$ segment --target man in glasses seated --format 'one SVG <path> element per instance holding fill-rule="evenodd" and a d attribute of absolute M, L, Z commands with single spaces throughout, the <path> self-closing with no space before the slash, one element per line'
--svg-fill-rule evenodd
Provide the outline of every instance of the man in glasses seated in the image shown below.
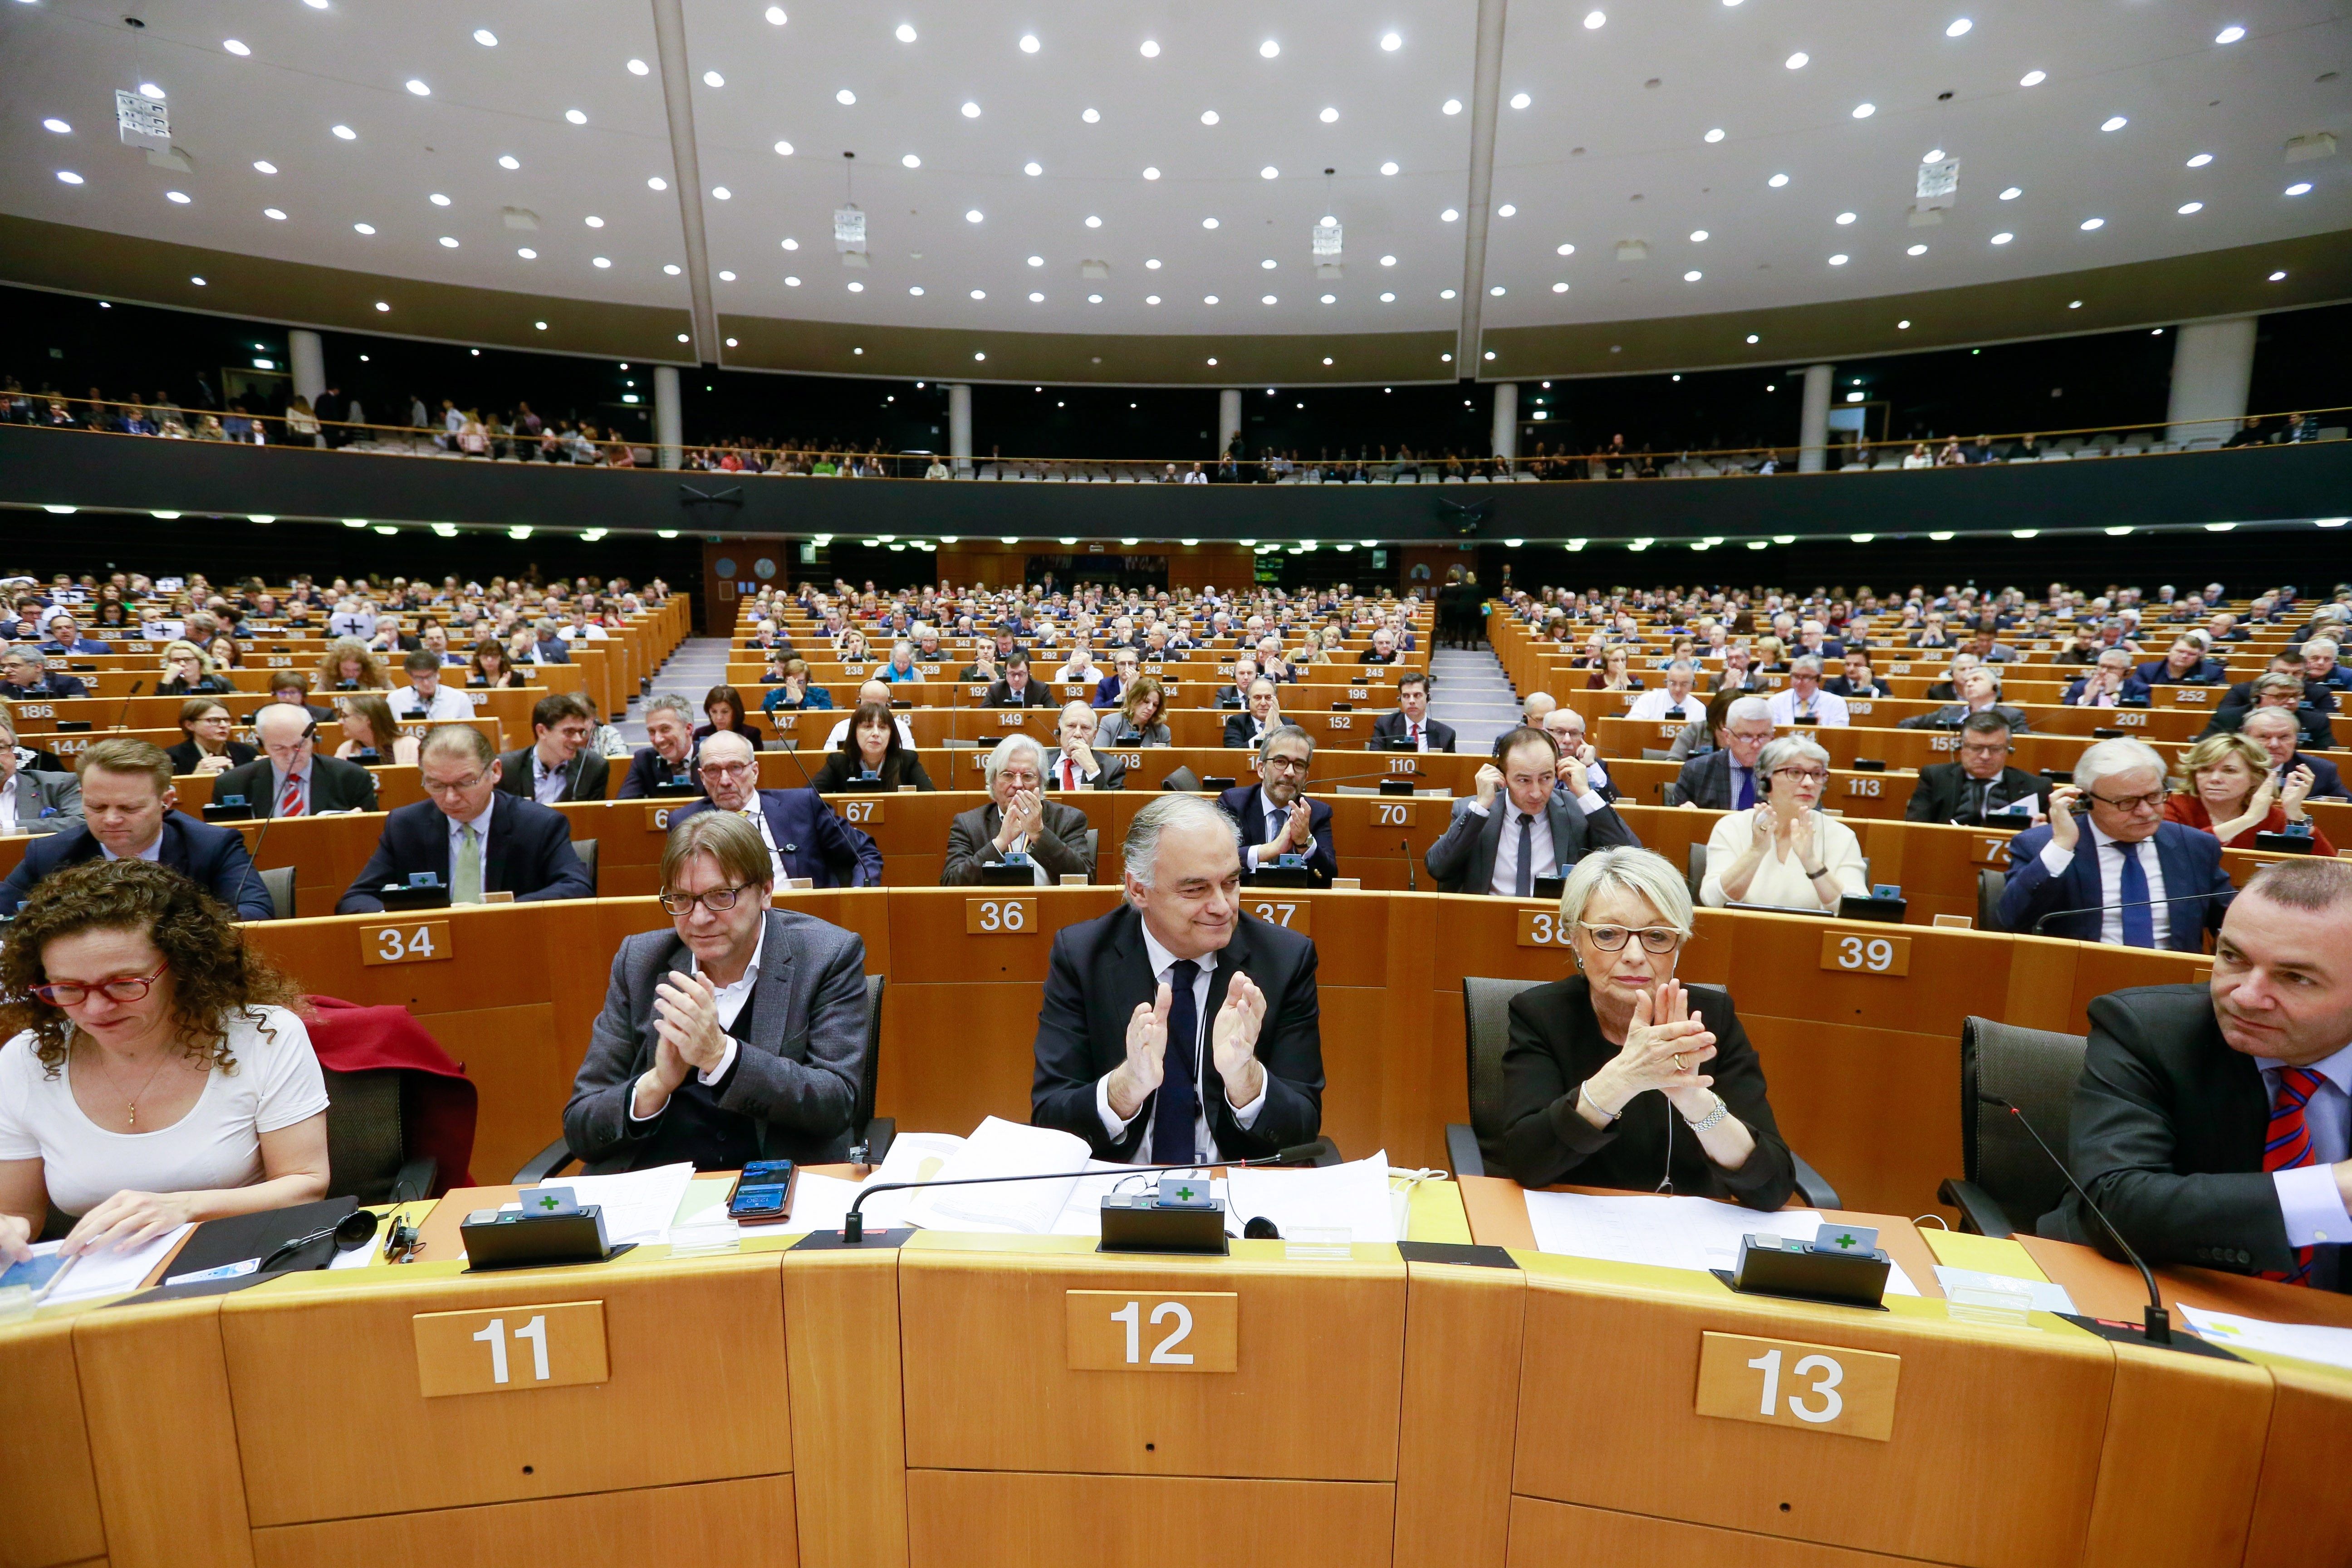
<path fill-rule="evenodd" d="M 111 737 L 91 744 L 78 760 L 82 819 L 33 842 L 0 889 L 0 915 L 13 914 L 45 879 L 68 867 L 91 861 L 146 860 L 159 863 L 188 878 L 245 920 L 270 920 L 275 910 L 237 829 L 205 823 L 178 811 L 172 763 L 163 751 L 143 741 Z"/>
<path fill-rule="evenodd" d="M 2161 756 L 2142 742 L 2114 738 L 2085 749 L 2068 784 L 2051 792 L 2048 824 L 2021 832 L 2011 841 L 2008 878 L 1998 915 L 2008 931 L 2189 952 L 2203 952 L 2205 930 L 2219 930 L 2234 890 L 2221 861 L 2221 841 L 2210 834 L 2162 819 L 2167 772 Z"/>
<path fill-rule="evenodd" d="M 1906 819 L 1916 822 L 1948 823 L 1963 816 L 2007 816 L 2018 818 L 2017 826 L 2028 826 L 2042 813 L 2048 787 L 2035 775 L 2009 764 L 2012 750 L 2011 730 L 2006 719 L 1995 710 L 1970 713 L 1960 724 L 1957 762 L 1931 763 L 1922 768 L 1906 809 Z"/>
<path fill-rule="evenodd" d="M 845 824 L 813 788 L 763 790 L 759 787 L 758 764 L 749 741 L 728 731 L 706 738 L 700 750 L 699 778 L 709 800 L 681 806 L 670 815 L 673 826 L 708 809 L 740 816 L 756 830 L 770 853 L 774 879 L 779 884 L 798 877 L 819 888 L 878 886 L 883 879 L 883 859 L 871 837 Z"/>
<path fill-rule="evenodd" d="M 563 1118 L 567 1144 L 593 1174 L 688 1162 L 703 1170 L 733 1170 L 755 1159 L 823 1163 L 846 1159 L 867 1037 L 864 945 L 859 936 L 808 915 L 770 908 L 776 878 L 769 847 L 740 811 L 705 811 L 675 822 L 662 859 L 660 897 L 672 928 L 626 937 L 613 961 L 605 1006 L 596 1021 Z"/>
<path fill-rule="evenodd" d="M 380 890 L 388 884 L 408 884 L 414 873 L 431 872 L 447 890 L 452 904 L 482 903 L 489 891 L 511 892 L 518 902 L 594 897 L 592 880 L 572 849 L 568 819 L 552 808 L 499 790 L 502 767 L 486 735 L 469 724 L 443 724 L 429 731 L 419 750 L 418 765 L 427 800 L 399 807 L 388 814 L 374 854 L 338 903 L 337 913 L 381 912 Z"/>
<path fill-rule="evenodd" d="M 1505 897 L 1532 898 L 1536 879 L 1559 875 L 1591 851 L 1604 847 L 1637 845 L 1632 828 L 1591 786 L 1585 765 L 1575 756 L 1562 757 L 1559 742 L 1544 730 L 1524 725 L 1507 731 L 1496 743 L 1496 761 L 1479 767 L 1474 798 L 1457 805 L 1444 834 L 1426 851 L 1423 863 L 1443 891 Z"/>

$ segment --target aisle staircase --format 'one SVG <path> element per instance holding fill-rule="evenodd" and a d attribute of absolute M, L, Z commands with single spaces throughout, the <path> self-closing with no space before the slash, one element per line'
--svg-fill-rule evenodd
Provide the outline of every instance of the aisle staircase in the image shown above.
<path fill-rule="evenodd" d="M 693 637 L 684 641 L 655 674 L 648 693 L 676 692 L 688 698 L 695 707 L 698 724 L 702 699 L 710 687 L 723 682 L 730 645 L 728 638 Z M 633 702 L 630 716 L 616 726 L 634 747 L 648 743 L 645 730 L 642 701 Z M 747 694 L 747 700 L 756 701 L 756 694 Z"/>
<path fill-rule="evenodd" d="M 1431 717 L 1453 726 L 1457 731 L 1456 750 L 1462 754 L 1488 754 L 1495 738 L 1518 723 L 1521 704 L 1495 654 L 1484 646 L 1475 651 L 1441 648 L 1433 650 Z"/>

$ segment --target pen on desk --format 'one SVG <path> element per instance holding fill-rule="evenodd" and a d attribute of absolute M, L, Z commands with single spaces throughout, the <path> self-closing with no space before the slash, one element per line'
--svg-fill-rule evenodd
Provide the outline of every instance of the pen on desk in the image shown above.
<path fill-rule="evenodd" d="M 57 1287 L 73 1269 L 86 1253 L 77 1253 L 67 1259 L 41 1288 L 31 1297 L 32 1305 L 37 1308 L 44 1304 L 50 1294 Z"/>

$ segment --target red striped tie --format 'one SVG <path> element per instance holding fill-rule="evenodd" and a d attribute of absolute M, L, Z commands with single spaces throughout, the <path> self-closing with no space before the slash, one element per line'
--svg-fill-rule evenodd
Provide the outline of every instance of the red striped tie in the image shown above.
<path fill-rule="evenodd" d="M 300 774 L 289 774 L 275 815 L 282 816 L 298 816 L 303 814 L 303 798 Z"/>
<path fill-rule="evenodd" d="M 2265 1142 L 2263 1168 L 2266 1173 L 2312 1165 L 2315 1161 L 2306 1121 L 2305 1108 L 2323 1079 L 2310 1068 L 2290 1067 L 2281 1070 Z M 2263 1271 L 2263 1278 L 2307 1287 L 2315 1248 L 2306 1246 L 2296 1249 L 2296 1268 L 2287 1271 Z"/>

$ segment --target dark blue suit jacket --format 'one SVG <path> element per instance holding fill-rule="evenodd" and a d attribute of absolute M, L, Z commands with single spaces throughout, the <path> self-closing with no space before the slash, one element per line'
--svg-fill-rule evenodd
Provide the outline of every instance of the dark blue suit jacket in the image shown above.
<path fill-rule="evenodd" d="M 2150 685 L 2136 671 L 2125 678 L 2117 692 L 2119 702 L 2146 703 L 2153 698 Z M 2088 685 L 2088 676 L 2075 679 L 2065 689 L 2061 700 L 2063 704 L 2071 706 L 2078 702 Z"/>
<path fill-rule="evenodd" d="M 699 792 L 696 756 L 692 753 L 681 769 L 675 769 L 650 745 L 637 748 L 633 756 L 631 765 L 614 798 L 619 799 L 650 798 L 654 795 L 656 785 L 679 771 L 687 773 Z"/>
<path fill-rule="evenodd" d="M 812 788 L 759 791 L 760 805 L 789 876 L 806 877 L 817 888 L 879 886 L 885 870 L 879 849 L 869 836 L 845 824 Z M 680 806 L 670 815 L 673 826 L 710 806 L 709 800 L 698 800 Z"/>
<path fill-rule="evenodd" d="M 2291 773 L 2298 766 L 2307 766 L 2313 771 L 2315 781 L 2312 796 L 2343 798 L 2347 794 L 2336 764 L 2324 758 L 2310 756 L 2299 751 L 2291 755 L 2284 770 Z"/>
<path fill-rule="evenodd" d="M 2039 858 L 2053 836 L 2048 825 L 2030 828 L 2011 839 L 2008 880 L 1998 910 L 2002 928 L 2014 932 L 2029 932 L 2039 919 L 2058 910 L 2089 910 L 2053 921 L 2040 934 L 2091 942 L 2099 941 L 2102 895 L 2100 869 L 2087 823 L 2083 823 L 2075 858 L 2063 876 L 2053 879 Z M 2210 834 L 2167 821 L 2158 826 L 2156 841 L 2169 913 L 2168 949 L 2201 953 L 2205 929 L 2219 930 L 2234 889 L 2221 863 L 2221 841 Z"/>
<path fill-rule="evenodd" d="M 1328 803 L 1308 798 L 1313 843 L 1306 863 L 1319 883 L 1326 884 L 1339 874 L 1333 840 L 1332 809 Z M 1244 847 L 1268 843 L 1265 819 L 1255 797 L 1260 785 L 1244 785 L 1220 794 L 1218 805 L 1239 823 Z"/>
<path fill-rule="evenodd" d="M 484 891 L 513 891 L 517 902 L 594 898 L 593 885 L 572 847 L 568 819 L 551 808 L 503 792 L 494 792 L 483 882 Z M 448 819 L 430 800 L 399 807 L 388 814 L 373 856 L 339 901 L 337 913 L 380 912 L 383 907 L 375 893 L 387 883 L 407 881 L 412 872 L 432 871 L 448 887 L 452 877 Z"/>
<path fill-rule="evenodd" d="M 2177 679 L 2167 673 L 2167 658 L 2159 658 L 2137 667 L 2135 672 L 2143 682 L 2151 687 L 2159 684 L 2192 684 L 2208 685 L 2221 682 L 2226 675 L 2226 667 L 2221 661 L 2207 658 L 2194 668 L 2183 678 Z"/>
<path fill-rule="evenodd" d="M 235 829 L 205 824 L 178 812 L 166 812 L 162 829 L 159 862 L 187 876 L 245 920 L 273 919 L 274 906 L 253 866 L 241 834 Z M 14 914 L 39 881 L 62 867 L 100 858 L 104 851 L 87 826 L 35 839 L 26 848 L 23 860 L 0 887 L 0 914 Z"/>

